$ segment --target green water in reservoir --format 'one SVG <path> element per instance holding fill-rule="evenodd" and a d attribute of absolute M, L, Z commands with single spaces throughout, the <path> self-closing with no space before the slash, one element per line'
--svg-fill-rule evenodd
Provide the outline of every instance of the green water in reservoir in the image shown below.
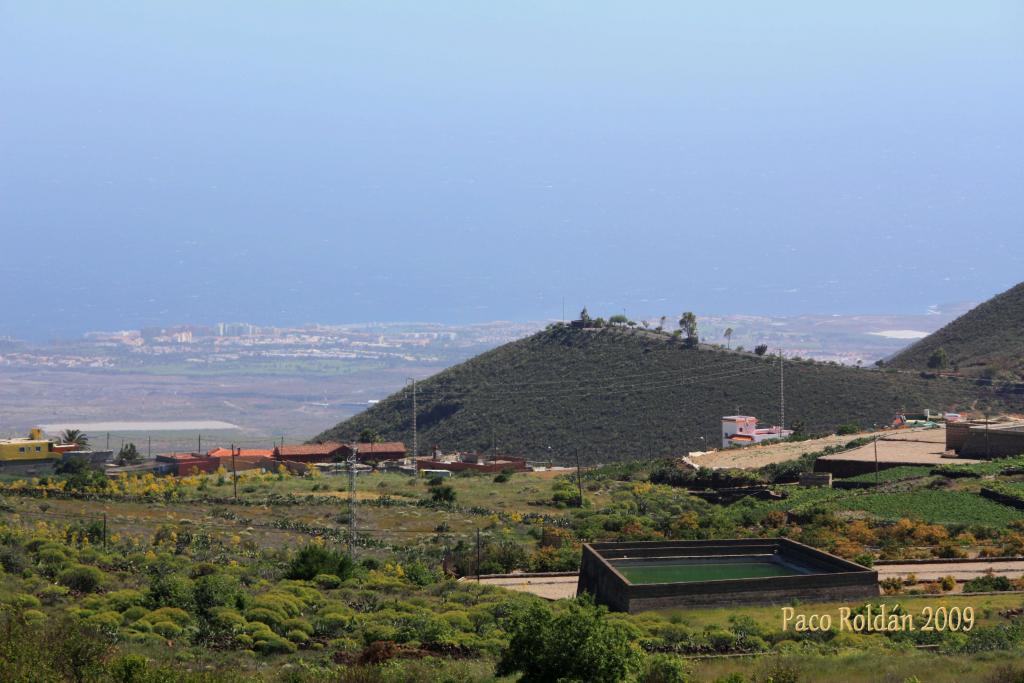
<path fill-rule="evenodd" d="M 634 584 L 672 583 L 757 578 L 799 575 L 805 572 L 769 560 L 757 561 L 710 563 L 706 562 L 694 563 L 659 563 L 652 562 L 638 563 L 613 563 L 616 569 L 629 581 Z"/>

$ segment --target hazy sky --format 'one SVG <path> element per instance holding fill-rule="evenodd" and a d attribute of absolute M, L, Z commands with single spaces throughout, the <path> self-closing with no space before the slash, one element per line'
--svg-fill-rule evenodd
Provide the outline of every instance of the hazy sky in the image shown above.
<path fill-rule="evenodd" d="M 763 313 L 923 312 L 929 304 L 987 298 L 1024 278 L 1024 2 L 1001 2 L 545 2 L 131 2 L 0 0 L 0 333 L 29 338 L 150 324 L 244 320 L 267 324 L 318 321 L 531 319 L 560 316 L 563 296 L 571 313 L 587 303 L 592 313 L 671 314 L 682 310 Z"/>

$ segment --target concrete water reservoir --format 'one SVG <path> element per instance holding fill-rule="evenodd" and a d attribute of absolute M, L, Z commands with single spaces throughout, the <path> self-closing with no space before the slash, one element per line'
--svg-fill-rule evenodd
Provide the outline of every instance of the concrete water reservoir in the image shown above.
<path fill-rule="evenodd" d="M 686 606 L 709 606 L 743 604 L 788 604 L 794 599 L 805 601 L 856 601 L 879 596 L 876 571 L 785 538 L 779 539 L 739 539 L 704 541 L 672 541 L 584 544 L 578 591 L 591 593 L 597 602 L 613 610 L 630 612 Z"/>

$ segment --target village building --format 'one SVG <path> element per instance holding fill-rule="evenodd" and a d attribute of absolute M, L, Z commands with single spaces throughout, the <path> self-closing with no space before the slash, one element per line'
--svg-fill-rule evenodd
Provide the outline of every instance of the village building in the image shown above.
<path fill-rule="evenodd" d="M 382 442 L 380 443 L 365 443 L 345 444 L 342 449 L 342 457 L 346 459 L 351 456 L 354 451 L 359 462 L 375 462 L 401 460 L 407 457 L 407 452 L 405 444 L 401 442 Z"/>
<path fill-rule="evenodd" d="M 472 471 L 484 473 L 498 473 L 503 471 L 526 472 L 530 469 L 525 459 L 505 456 L 495 457 L 490 458 L 476 453 L 462 453 L 442 454 L 439 450 L 435 450 L 434 455 L 428 458 L 416 458 L 417 466 L 420 471 L 429 470 L 444 470 L 452 472 Z"/>
<path fill-rule="evenodd" d="M 345 445 L 338 442 L 328 442 L 320 444 L 286 444 L 274 447 L 272 454 L 274 459 L 284 461 L 307 463 L 330 462 L 344 460 L 346 456 Z"/>
<path fill-rule="evenodd" d="M 787 430 L 777 426 L 762 428 L 757 427 L 758 419 L 752 416 L 735 415 L 722 417 L 722 447 L 726 448 L 738 446 L 745 446 L 760 443 L 767 440 L 773 440 L 784 439 L 792 435 L 792 430 Z"/>
<path fill-rule="evenodd" d="M 946 449 L 951 450 L 961 457 L 986 459 L 1016 456 L 1024 453 L 1024 421 L 1018 420 L 1007 421 L 983 420 L 948 422 L 946 428 Z"/>

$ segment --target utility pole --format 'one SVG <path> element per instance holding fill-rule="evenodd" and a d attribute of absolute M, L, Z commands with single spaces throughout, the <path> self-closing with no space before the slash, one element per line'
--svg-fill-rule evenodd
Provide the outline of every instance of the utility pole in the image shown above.
<path fill-rule="evenodd" d="M 354 560 L 355 515 L 355 468 L 358 458 L 358 446 L 353 444 L 351 448 L 351 455 L 347 458 L 349 493 L 349 514 L 348 553 L 350 560 Z"/>
<path fill-rule="evenodd" d="M 785 422 L 784 382 L 784 360 L 782 348 L 780 346 L 779 350 L 780 372 L 780 427 L 779 440 L 781 441 L 783 437 L 783 433 Z"/>
<path fill-rule="evenodd" d="M 410 378 L 412 385 L 412 419 L 413 441 L 413 456 L 414 458 L 418 457 L 418 444 L 417 421 L 417 390 L 415 378 Z"/>
<path fill-rule="evenodd" d="M 107 515 L 105 511 L 103 514 L 102 539 L 104 553 L 107 549 Z"/>
<path fill-rule="evenodd" d="M 147 449 L 147 459 L 151 459 L 152 457 L 151 440 L 151 435 L 147 435 L 147 440 L 148 444 Z"/>
<path fill-rule="evenodd" d="M 477 580 L 480 584 L 481 551 L 481 533 L 478 526 L 476 536 L 476 568 Z"/>
<path fill-rule="evenodd" d="M 990 436 L 989 433 L 990 414 L 987 409 L 985 413 L 986 439 L 986 454 L 987 459 L 991 460 Z"/>
<path fill-rule="evenodd" d="M 493 424 L 491 428 L 492 436 L 492 445 L 491 449 L 492 453 L 492 463 L 496 461 L 496 443 L 495 432 Z"/>
<path fill-rule="evenodd" d="M 236 450 L 233 443 L 231 446 L 231 454 L 232 474 L 233 484 L 234 498 L 237 503 L 238 498 L 237 491 L 237 473 L 235 457 L 236 457 Z"/>
<path fill-rule="evenodd" d="M 110 451 L 110 434 L 108 431 L 106 434 L 106 450 Z"/>
<path fill-rule="evenodd" d="M 202 453 L 201 442 L 201 433 L 197 435 L 197 455 Z"/>
<path fill-rule="evenodd" d="M 879 435 L 876 434 L 875 438 L 873 441 L 874 450 L 875 470 L 875 482 L 877 487 L 879 480 L 879 466 L 877 446 Z M 873 424 L 873 429 L 877 430 L 877 424 Z"/>
<path fill-rule="evenodd" d="M 577 471 L 577 477 L 579 496 L 579 507 L 582 508 L 583 506 L 583 493 L 582 480 L 580 460 L 579 452 L 579 448 L 577 446 L 575 453 L 576 457 Z"/>

